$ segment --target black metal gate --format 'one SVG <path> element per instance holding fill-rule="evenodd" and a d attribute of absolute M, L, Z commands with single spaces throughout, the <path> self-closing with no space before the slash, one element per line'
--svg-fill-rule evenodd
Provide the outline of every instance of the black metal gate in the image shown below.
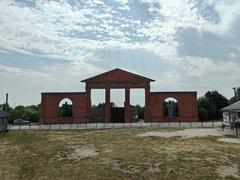
<path fill-rule="evenodd" d="M 112 107 L 111 110 L 111 122 L 114 123 L 124 123 L 124 114 L 125 110 L 124 112 L 124 107 L 120 108 L 116 107 Z"/>

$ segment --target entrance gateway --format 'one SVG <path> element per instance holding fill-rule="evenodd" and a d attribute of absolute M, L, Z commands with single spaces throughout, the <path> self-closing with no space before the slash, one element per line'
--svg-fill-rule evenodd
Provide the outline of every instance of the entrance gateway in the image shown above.
<path fill-rule="evenodd" d="M 150 83 L 155 80 L 145 77 L 120 69 L 115 69 L 104 73 L 81 81 L 86 84 L 86 92 L 43 92 L 41 95 L 41 108 L 40 123 L 44 124 L 77 123 L 86 123 L 90 122 L 91 104 L 91 89 L 105 89 L 105 102 L 103 106 L 104 123 L 117 122 L 131 123 L 131 118 L 130 93 L 130 89 L 135 88 L 141 88 L 145 90 L 144 122 L 164 122 L 168 121 L 177 122 L 181 122 L 198 121 L 197 112 L 197 92 L 192 91 L 160 92 L 150 92 Z M 110 100 L 110 89 L 119 89 L 120 88 L 125 90 L 125 97 L 124 108 L 112 108 Z M 59 103 L 66 98 L 71 100 L 71 117 L 60 117 Z"/>

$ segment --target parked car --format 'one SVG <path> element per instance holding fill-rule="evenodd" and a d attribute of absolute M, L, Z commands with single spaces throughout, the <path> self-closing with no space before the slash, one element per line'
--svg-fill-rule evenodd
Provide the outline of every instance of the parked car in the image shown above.
<path fill-rule="evenodd" d="M 30 123 L 31 122 L 23 119 L 15 119 L 13 122 L 14 125 L 29 125 Z"/>

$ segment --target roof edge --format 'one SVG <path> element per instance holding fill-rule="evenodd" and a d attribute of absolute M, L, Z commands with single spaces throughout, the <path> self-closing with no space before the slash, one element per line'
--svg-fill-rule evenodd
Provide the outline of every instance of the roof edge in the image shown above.
<path fill-rule="evenodd" d="M 147 77 L 142 76 L 128 71 L 118 68 L 114 68 L 116 69 L 113 69 L 109 71 L 96 75 L 86 79 L 79 81 L 82 82 L 86 82 L 99 76 L 105 75 L 114 71 L 119 70 L 130 74 L 137 77 L 140 77 L 149 81 L 155 82 L 153 81 L 156 81 Z"/>

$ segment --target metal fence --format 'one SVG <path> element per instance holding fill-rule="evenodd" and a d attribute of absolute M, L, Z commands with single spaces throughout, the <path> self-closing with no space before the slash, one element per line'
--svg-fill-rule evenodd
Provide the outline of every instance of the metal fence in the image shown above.
<path fill-rule="evenodd" d="M 10 130 L 41 130 L 39 129 L 48 130 L 71 129 L 97 129 L 118 128 L 145 128 L 149 127 L 170 128 L 207 128 L 222 127 L 222 122 L 220 121 L 214 121 L 210 122 L 162 122 L 146 123 L 142 122 L 136 123 L 90 123 L 70 124 L 51 124 L 45 125 L 47 124 L 41 125 L 13 125 L 9 125 L 8 128 Z"/>

